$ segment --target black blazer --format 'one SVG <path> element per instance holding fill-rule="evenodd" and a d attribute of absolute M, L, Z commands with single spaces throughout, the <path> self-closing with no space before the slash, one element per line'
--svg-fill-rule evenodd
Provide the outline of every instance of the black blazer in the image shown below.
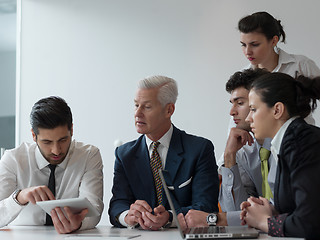
<path fill-rule="evenodd" d="M 167 155 L 165 169 L 169 172 L 172 182 L 170 185 L 174 188 L 175 197 L 180 207 L 177 211 L 186 214 L 190 208 L 209 212 L 218 211 L 218 199 L 219 183 L 213 144 L 208 140 L 204 138 L 190 135 L 174 127 Z M 136 140 L 125 144 L 117 148 L 115 152 L 116 157 L 114 171 L 114 175 L 112 191 L 113 195 L 109 207 L 110 222 L 117 227 L 122 227 L 118 221 L 117 216 L 124 211 L 129 209 L 131 204 L 138 200 L 145 200 L 152 208 L 156 207 L 156 194 L 152 171 L 150 165 L 150 159 L 144 134 Z M 167 210 L 170 208 L 164 196 L 164 205 Z"/>
<path fill-rule="evenodd" d="M 320 128 L 307 124 L 302 118 L 297 118 L 290 124 L 285 133 L 280 148 L 277 172 L 274 191 L 275 208 L 281 214 L 288 214 L 282 224 L 284 235 L 290 237 L 294 237 L 315 238 L 320 239 Z"/>

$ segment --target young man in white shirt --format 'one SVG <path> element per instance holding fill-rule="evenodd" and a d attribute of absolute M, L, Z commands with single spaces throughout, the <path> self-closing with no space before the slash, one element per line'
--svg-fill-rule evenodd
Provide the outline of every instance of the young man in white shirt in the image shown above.
<path fill-rule="evenodd" d="M 35 202 L 41 201 L 70 198 L 86 197 L 101 214 L 103 210 L 103 184 L 102 161 L 99 149 L 93 146 L 72 140 L 73 132 L 72 113 L 66 102 L 61 97 L 49 97 L 40 100 L 33 106 L 30 118 L 34 143 L 23 143 L 17 148 L 6 151 L 0 162 L 0 228 L 9 224 L 16 225 L 53 225 L 58 233 L 69 233 L 81 229 L 93 228 L 99 221 L 101 217 L 85 217 L 89 210 L 85 209 L 78 214 L 73 214 L 68 207 L 64 207 L 65 215 L 59 207 L 51 211 L 51 217 L 44 212 Z M 49 187 L 49 178 L 51 178 L 51 191 Z"/>

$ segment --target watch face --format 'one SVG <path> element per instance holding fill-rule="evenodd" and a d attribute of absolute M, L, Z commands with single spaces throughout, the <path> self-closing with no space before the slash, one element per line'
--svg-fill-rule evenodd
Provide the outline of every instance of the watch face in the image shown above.
<path fill-rule="evenodd" d="M 215 215 L 211 214 L 210 214 L 208 218 L 208 221 L 212 223 L 215 223 L 217 219 L 217 216 L 214 214 Z"/>
<path fill-rule="evenodd" d="M 211 214 L 209 214 L 207 218 L 207 222 L 210 223 L 214 223 L 214 225 L 217 221 L 217 215 L 213 213 Z"/>

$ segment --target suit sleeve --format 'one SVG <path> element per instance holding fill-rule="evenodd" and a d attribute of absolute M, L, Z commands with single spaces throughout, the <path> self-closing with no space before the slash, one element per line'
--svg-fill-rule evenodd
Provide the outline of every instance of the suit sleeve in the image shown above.
<path fill-rule="evenodd" d="M 278 219 L 271 219 L 270 224 L 279 225 L 280 234 L 284 232 L 284 236 L 306 237 L 307 239 L 312 238 L 320 239 L 320 224 L 319 217 L 320 213 L 319 202 L 319 198 L 320 180 L 319 176 L 320 168 L 320 156 L 318 152 L 320 144 L 320 135 L 318 130 L 316 135 L 309 131 L 299 132 L 299 135 L 294 137 L 296 139 L 294 143 L 288 142 L 287 147 L 288 151 L 284 152 L 283 156 L 281 160 L 283 162 L 280 174 L 286 174 L 289 176 L 291 184 L 291 190 L 295 207 L 293 211 L 288 212 L 283 203 L 284 203 L 287 196 L 281 195 L 281 191 L 278 195 L 281 201 L 278 205 L 278 209 L 282 213 L 288 213 L 280 224 L 275 221 Z"/>
<path fill-rule="evenodd" d="M 181 207 L 181 211 L 185 214 L 191 209 L 201 210 L 207 212 L 219 212 L 218 205 L 219 181 L 217 167 L 215 158 L 214 153 L 214 147 L 210 140 L 206 140 L 201 150 L 195 167 L 195 171 L 192 182 L 192 206 Z"/>
<path fill-rule="evenodd" d="M 118 152 L 118 147 L 115 152 L 116 160 L 115 159 L 114 174 L 112 193 L 113 195 L 110 201 L 109 210 L 109 216 L 111 224 L 117 227 L 123 227 L 125 226 L 121 225 L 118 219 L 119 215 L 123 212 L 130 209 L 130 205 L 135 201 L 135 199 L 132 192 L 130 187 L 129 182 L 125 174 L 123 165 Z"/>

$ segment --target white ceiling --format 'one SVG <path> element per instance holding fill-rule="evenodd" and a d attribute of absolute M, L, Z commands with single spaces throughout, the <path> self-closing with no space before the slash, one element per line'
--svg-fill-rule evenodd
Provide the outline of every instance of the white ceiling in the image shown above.
<path fill-rule="evenodd" d="M 0 51 L 15 51 L 16 47 L 16 0 L 0 0 Z"/>

